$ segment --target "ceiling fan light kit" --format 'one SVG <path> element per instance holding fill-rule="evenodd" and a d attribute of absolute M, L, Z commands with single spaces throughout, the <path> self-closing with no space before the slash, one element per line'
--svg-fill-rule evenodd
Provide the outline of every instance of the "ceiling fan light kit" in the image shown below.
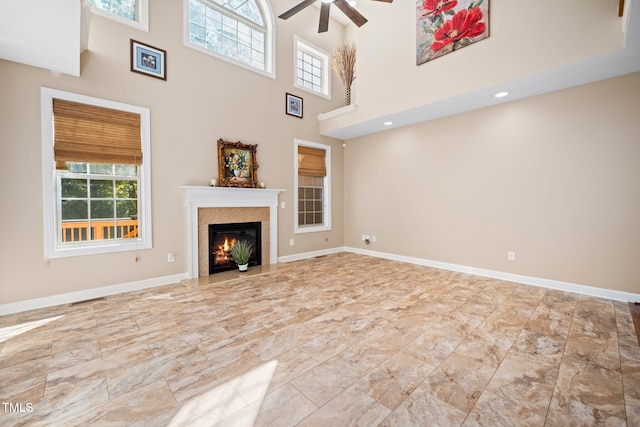
<path fill-rule="evenodd" d="M 321 1 L 320 10 L 320 17 L 318 29 L 318 33 L 322 33 L 328 31 L 330 8 L 331 4 L 335 4 L 354 24 L 360 27 L 366 23 L 367 19 L 356 10 L 352 3 L 346 0 L 304 0 L 279 16 L 284 21 L 317 1 Z M 387 3 L 392 3 L 394 0 L 372 0 Z"/>

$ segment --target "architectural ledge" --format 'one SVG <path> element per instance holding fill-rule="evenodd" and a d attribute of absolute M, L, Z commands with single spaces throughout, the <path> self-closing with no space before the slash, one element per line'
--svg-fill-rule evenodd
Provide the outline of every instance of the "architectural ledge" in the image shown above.
<path fill-rule="evenodd" d="M 356 108 L 358 104 L 351 104 L 325 113 L 322 113 L 317 116 L 319 122 L 321 122 L 335 117 L 353 112 Z"/>

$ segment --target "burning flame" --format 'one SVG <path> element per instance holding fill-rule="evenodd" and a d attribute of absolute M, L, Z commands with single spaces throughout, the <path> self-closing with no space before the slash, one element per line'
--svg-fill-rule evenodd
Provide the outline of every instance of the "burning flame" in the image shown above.
<path fill-rule="evenodd" d="M 229 239 L 226 235 L 224 242 L 215 249 L 214 250 L 217 260 L 217 262 L 225 262 L 229 260 L 229 252 L 236 242 L 236 238 Z"/>

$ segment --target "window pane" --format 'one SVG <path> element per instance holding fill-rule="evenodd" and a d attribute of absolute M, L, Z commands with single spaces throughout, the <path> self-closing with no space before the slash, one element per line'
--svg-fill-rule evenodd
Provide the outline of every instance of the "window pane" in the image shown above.
<path fill-rule="evenodd" d="M 83 179 L 67 179 L 63 178 L 61 181 L 61 193 L 63 198 L 87 198 L 87 180 Z"/>
<path fill-rule="evenodd" d="M 67 170 L 73 173 L 86 173 L 87 171 L 87 163 L 70 162 L 66 162 L 66 164 Z"/>
<path fill-rule="evenodd" d="M 115 173 L 116 175 L 127 176 L 137 176 L 137 165 L 120 164 L 116 164 L 115 167 Z"/>
<path fill-rule="evenodd" d="M 113 219 L 114 215 L 113 206 L 113 200 L 91 200 L 91 219 Z"/>
<path fill-rule="evenodd" d="M 62 212 L 62 221 L 67 220 L 88 219 L 88 204 L 86 200 L 64 200 L 61 202 Z"/>
<path fill-rule="evenodd" d="M 90 194 L 91 198 L 113 198 L 113 180 L 90 180 Z"/>
<path fill-rule="evenodd" d="M 115 192 L 116 190 L 116 198 L 122 198 L 137 199 L 137 181 L 116 181 L 115 186 L 116 184 Z"/>
<path fill-rule="evenodd" d="M 93 163 L 89 164 L 89 170 L 91 174 L 112 175 L 113 173 L 113 164 L 98 164 Z"/>
<path fill-rule="evenodd" d="M 138 214 L 137 209 L 137 202 L 134 200 L 121 200 L 123 201 L 118 200 L 116 203 L 116 218 L 136 218 Z"/>

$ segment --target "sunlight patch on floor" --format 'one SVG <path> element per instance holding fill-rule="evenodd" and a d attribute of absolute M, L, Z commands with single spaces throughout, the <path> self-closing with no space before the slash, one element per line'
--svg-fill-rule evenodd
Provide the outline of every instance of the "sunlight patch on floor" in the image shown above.
<path fill-rule="evenodd" d="M 4 342 L 14 337 L 15 337 L 39 327 L 55 321 L 63 317 L 63 315 L 52 317 L 24 323 L 19 324 L 6 327 L 0 328 L 0 343 Z"/>
<path fill-rule="evenodd" d="M 182 426 L 212 425 L 246 408 L 241 417 L 236 417 L 233 425 L 240 427 L 252 427 L 259 413 L 261 405 L 267 392 L 277 365 L 277 360 L 272 360 L 246 373 L 221 384 L 206 392 L 199 395 L 185 404 L 172 419 L 169 425 L 173 427 Z"/>

